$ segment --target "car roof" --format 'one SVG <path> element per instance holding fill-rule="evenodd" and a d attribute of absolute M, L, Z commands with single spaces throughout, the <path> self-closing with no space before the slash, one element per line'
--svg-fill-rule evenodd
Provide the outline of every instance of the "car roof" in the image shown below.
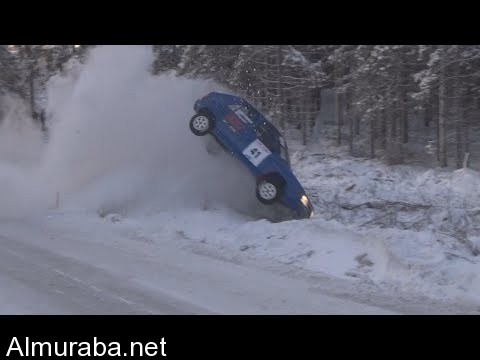
<path fill-rule="evenodd" d="M 255 111 L 256 115 L 259 117 L 260 123 L 267 122 L 269 122 L 263 114 L 254 106 L 247 100 L 246 99 L 239 96 L 228 94 L 216 92 L 212 92 L 207 95 L 210 96 L 221 97 L 224 102 L 229 105 L 243 105 L 247 106 Z"/>
<path fill-rule="evenodd" d="M 233 104 L 239 104 L 248 103 L 248 101 L 241 97 L 235 95 L 223 93 L 215 92 L 211 92 L 207 95 L 209 96 L 222 97 L 228 102 L 230 102 Z"/>

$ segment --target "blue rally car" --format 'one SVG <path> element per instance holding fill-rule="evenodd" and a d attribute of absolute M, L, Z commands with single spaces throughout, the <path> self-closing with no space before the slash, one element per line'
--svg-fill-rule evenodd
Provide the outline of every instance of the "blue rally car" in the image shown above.
<path fill-rule="evenodd" d="M 258 111 L 244 99 L 236 96 L 215 92 L 211 92 L 195 102 L 194 109 L 196 113 L 190 120 L 190 129 L 195 135 L 200 136 L 211 134 L 218 143 L 229 153 L 240 160 L 250 171 L 255 178 L 257 183 L 256 196 L 261 203 L 266 204 L 281 203 L 292 211 L 295 218 L 309 218 L 313 213 L 313 207 L 304 189 L 292 171 L 286 142 L 277 129 Z"/>

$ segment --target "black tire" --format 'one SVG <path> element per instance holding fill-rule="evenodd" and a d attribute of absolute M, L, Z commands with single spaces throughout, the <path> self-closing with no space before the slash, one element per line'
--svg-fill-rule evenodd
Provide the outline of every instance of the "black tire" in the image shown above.
<path fill-rule="evenodd" d="M 282 177 L 276 174 L 271 174 L 257 181 L 256 194 L 257 198 L 262 204 L 269 205 L 274 203 L 278 201 L 282 194 L 284 187 L 284 181 Z"/>
<path fill-rule="evenodd" d="M 190 121 L 190 129 L 194 135 L 198 136 L 202 136 L 206 135 L 212 131 L 214 125 L 214 121 L 213 117 L 209 112 L 202 111 L 193 116 Z"/>

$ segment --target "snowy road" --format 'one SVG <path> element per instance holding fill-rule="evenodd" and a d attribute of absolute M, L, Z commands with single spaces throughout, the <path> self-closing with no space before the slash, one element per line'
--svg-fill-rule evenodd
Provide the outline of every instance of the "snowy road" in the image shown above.
<path fill-rule="evenodd" d="M 35 246 L 25 244 L 18 241 L 0 237 L 1 250 L 0 261 L 0 286 L 2 290 L 0 297 L 3 313 L 48 313 L 71 314 L 128 314 L 152 312 L 160 314 L 181 314 L 195 312 L 199 310 L 188 306 L 175 299 L 171 299 L 166 296 L 154 295 L 105 271 L 100 268 L 65 257 Z"/>
<path fill-rule="evenodd" d="M 203 256 L 168 246 L 154 246 L 133 247 L 118 243 L 105 244 L 91 239 L 81 239 L 77 237 L 48 235 L 23 224 L 2 223 L 2 233 L 16 233 L 18 237 L 7 235 L 0 236 L 0 313 L 19 314 L 205 314 L 213 313 L 244 314 L 387 314 L 394 312 L 311 291 L 308 281 L 300 279 L 292 279 L 270 272 Z"/>

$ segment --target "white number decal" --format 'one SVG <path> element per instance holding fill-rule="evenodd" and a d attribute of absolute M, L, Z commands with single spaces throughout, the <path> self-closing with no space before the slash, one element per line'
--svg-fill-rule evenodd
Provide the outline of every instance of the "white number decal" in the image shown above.
<path fill-rule="evenodd" d="M 253 165 L 257 166 L 267 157 L 272 153 L 270 151 L 260 140 L 256 139 L 251 143 L 244 149 L 243 153 Z"/>

